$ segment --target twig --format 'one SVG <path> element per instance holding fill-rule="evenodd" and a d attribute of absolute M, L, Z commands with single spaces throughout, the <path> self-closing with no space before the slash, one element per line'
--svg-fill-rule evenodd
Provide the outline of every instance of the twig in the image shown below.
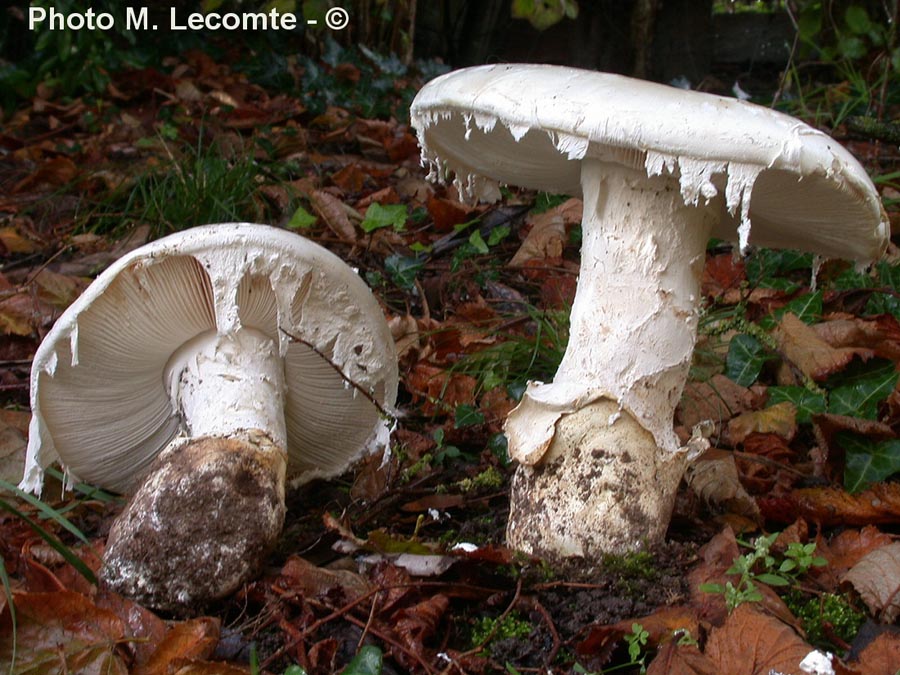
<path fill-rule="evenodd" d="M 357 645 L 357 651 L 359 651 L 363 645 L 365 639 L 370 630 L 375 615 L 375 611 L 379 601 L 380 593 L 376 593 L 373 597 L 368 618 Z"/>
<path fill-rule="evenodd" d="M 395 421 L 396 417 L 391 413 L 379 402 L 375 399 L 373 395 L 352 379 L 345 374 L 340 367 L 314 345 L 308 341 L 287 331 L 283 328 L 280 328 L 281 332 L 293 341 L 303 345 L 307 347 L 326 362 L 341 378 L 345 382 L 362 394 L 365 398 L 369 400 L 382 416 L 391 421 Z"/>

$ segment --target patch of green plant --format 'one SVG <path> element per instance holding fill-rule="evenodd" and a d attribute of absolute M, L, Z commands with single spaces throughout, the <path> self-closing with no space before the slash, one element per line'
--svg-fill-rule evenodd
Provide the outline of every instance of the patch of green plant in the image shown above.
<path fill-rule="evenodd" d="M 409 291 L 415 287 L 417 275 L 425 266 L 425 259 L 419 256 L 403 256 L 394 252 L 385 259 L 385 270 L 393 283 L 401 289 Z"/>
<path fill-rule="evenodd" d="M 492 490 L 498 490 L 503 486 L 504 478 L 498 469 L 494 466 L 490 466 L 472 478 L 466 478 L 458 481 L 455 485 L 458 490 L 463 493 Z"/>
<path fill-rule="evenodd" d="M 825 386 L 829 389 L 828 404 L 828 412 L 839 415 L 844 415 L 869 419 L 878 419 L 878 405 L 893 391 L 898 379 L 898 375 L 892 362 L 888 359 L 874 358 L 866 362 L 853 361 L 847 368 L 828 379 Z"/>
<path fill-rule="evenodd" d="M 406 205 L 401 204 L 382 205 L 374 201 L 367 209 L 360 226 L 364 232 L 369 233 L 377 229 L 390 227 L 398 232 L 404 231 L 406 222 L 408 217 L 408 211 Z"/>
<path fill-rule="evenodd" d="M 748 602 L 759 602 L 764 598 L 757 584 L 762 583 L 776 587 L 786 587 L 794 583 L 812 568 L 826 565 L 828 561 L 815 555 L 815 542 L 804 544 L 797 542 L 790 543 L 782 556 L 777 556 L 770 551 L 779 533 L 772 533 L 757 538 L 750 543 L 739 539 L 738 543 L 751 550 L 747 553 L 736 558 L 726 574 L 740 576 L 737 584 L 729 581 L 724 584 L 709 583 L 700 585 L 700 589 L 705 592 L 723 594 L 729 613 L 742 604 Z"/>
<path fill-rule="evenodd" d="M 609 572 L 630 579 L 637 579 L 654 580 L 659 573 L 655 565 L 655 557 L 650 551 L 633 551 L 621 555 L 609 554 L 604 555 L 602 561 L 604 569 Z"/>
<path fill-rule="evenodd" d="M 465 355 L 454 367 L 455 371 L 474 376 L 478 382 L 479 391 L 485 391 L 500 387 L 505 388 L 514 399 L 520 398 L 528 380 L 548 381 L 555 374 L 564 353 L 568 340 L 569 314 L 567 310 L 540 310 L 530 306 L 526 310 L 530 318 L 529 329 L 526 334 L 518 333 L 498 334 L 496 342 L 477 352 Z"/>
<path fill-rule="evenodd" d="M 131 223 L 144 223 L 150 225 L 155 235 L 159 236 L 202 224 L 226 222 L 261 222 L 265 220 L 260 204 L 255 197 L 258 183 L 259 168 L 249 152 L 228 160 L 212 146 L 204 146 L 201 138 L 195 147 L 187 147 L 169 164 L 140 175 L 131 183 L 120 188 L 105 202 L 88 213 L 85 222 L 94 231 L 113 231 Z"/>
<path fill-rule="evenodd" d="M 483 647 L 490 654 L 490 645 L 495 641 L 512 638 L 527 638 L 533 630 L 533 625 L 518 612 L 514 610 L 501 617 L 479 617 L 472 626 L 470 636 L 470 641 L 472 648 Z"/>
<path fill-rule="evenodd" d="M 248 53 L 248 58 L 237 67 L 255 82 L 265 87 L 298 93 L 311 115 L 321 115 L 330 106 L 340 107 L 362 117 L 407 120 L 409 105 L 418 89 L 419 84 L 447 71 L 448 67 L 435 61 L 418 60 L 409 66 L 395 55 L 381 55 L 362 45 L 344 47 L 329 36 L 323 42 L 323 53 L 320 59 L 300 55 L 295 57 L 286 56 L 278 50 L 262 45 Z M 289 74 L 300 72 L 299 83 Z"/>
<path fill-rule="evenodd" d="M 480 229 L 473 229 L 466 241 L 456 249 L 451 260 L 450 268 L 453 273 L 457 271 L 469 260 L 480 255 L 488 255 L 493 248 L 507 238 L 512 233 L 509 225 L 503 224 L 492 229 L 487 233 L 487 240 Z M 488 269 L 480 268 L 475 276 L 484 276 L 498 261 L 492 261 L 492 265 Z M 465 224 L 467 226 L 477 221 Z M 480 278 L 478 283 L 484 283 Z"/>
<path fill-rule="evenodd" d="M 866 619 L 866 614 L 853 606 L 844 595 L 829 593 L 810 597 L 797 590 L 792 590 L 784 598 L 789 609 L 801 621 L 809 642 L 819 648 L 837 652 L 841 647 L 831 642 L 829 636 L 832 635 L 848 643 L 855 638 Z"/>
<path fill-rule="evenodd" d="M 383 668 L 383 655 L 381 649 L 374 645 L 363 645 L 355 656 L 341 673 L 341 675 L 381 675 Z"/>
<path fill-rule="evenodd" d="M 548 193 L 546 192 L 540 192 L 536 195 L 534 205 L 530 211 L 530 213 L 535 215 L 543 213 L 559 206 L 570 199 L 570 195 Z"/>
<path fill-rule="evenodd" d="M 812 391 L 806 387 L 796 386 L 772 386 L 767 389 L 767 405 L 772 406 L 784 402 L 791 402 L 797 408 L 797 423 L 811 423 L 813 415 L 827 412 L 827 403 L 825 393 Z"/>
<path fill-rule="evenodd" d="M 768 349 L 756 338 L 750 335 L 741 333 L 735 336 L 730 341 L 725 366 L 725 375 L 730 379 L 738 384 L 747 387 L 756 382 L 765 363 L 773 358 Z"/>
<path fill-rule="evenodd" d="M 590 671 L 577 662 L 571 670 L 579 675 L 604 675 L 617 671 L 637 667 L 642 674 L 647 672 L 647 666 L 649 634 L 639 622 L 632 623 L 632 631 L 623 637 L 628 648 L 629 662 L 620 664 L 600 671 Z"/>

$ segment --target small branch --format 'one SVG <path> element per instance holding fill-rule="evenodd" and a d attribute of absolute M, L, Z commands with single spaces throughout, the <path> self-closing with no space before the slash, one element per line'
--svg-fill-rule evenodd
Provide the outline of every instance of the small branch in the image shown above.
<path fill-rule="evenodd" d="M 369 400 L 382 416 L 389 420 L 393 421 L 397 418 L 385 408 L 380 402 L 376 400 L 372 394 L 345 374 L 340 367 L 314 345 L 308 341 L 285 330 L 286 329 L 280 328 L 281 332 L 283 333 L 294 342 L 304 345 L 325 361 L 341 378 L 345 382 L 362 394 L 365 398 Z"/>

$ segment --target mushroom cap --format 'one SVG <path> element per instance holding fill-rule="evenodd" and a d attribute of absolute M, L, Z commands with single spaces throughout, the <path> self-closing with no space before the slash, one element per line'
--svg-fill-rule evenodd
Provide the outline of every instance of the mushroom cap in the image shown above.
<path fill-rule="evenodd" d="M 645 168 L 648 175 L 668 173 L 677 176 L 685 203 L 696 204 L 724 192 L 726 208 L 713 237 L 766 247 L 798 248 L 830 257 L 869 261 L 880 257 L 888 243 L 889 225 L 878 195 L 862 166 L 837 141 L 792 117 L 745 101 L 685 90 L 616 75 L 557 66 L 508 64 L 473 67 L 451 72 L 432 80 L 420 91 L 411 105 L 411 120 L 418 133 L 424 160 L 440 178 L 451 169 L 463 195 L 485 199 L 497 198 L 497 183 L 581 196 L 580 159 L 593 158 Z"/>
<path fill-rule="evenodd" d="M 168 360 L 183 343 L 212 330 L 225 337 L 246 325 L 272 338 L 284 363 L 288 474 L 299 481 L 338 475 L 369 448 L 387 440 L 387 426 L 376 406 L 338 374 L 332 364 L 387 409 L 395 403 L 398 378 L 394 343 L 380 306 L 365 283 L 342 259 L 301 236 L 274 227 L 250 224 L 221 224 L 199 227 L 165 237 L 126 254 L 103 272 L 58 320 L 35 354 L 31 377 L 32 417 L 23 489 L 40 491 L 43 469 L 58 458 L 70 476 L 119 492 L 129 492 L 139 483 L 150 463 L 180 432 L 180 417 L 171 402 L 164 377 Z M 315 346 L 319 354 L 289 334 Z"/>

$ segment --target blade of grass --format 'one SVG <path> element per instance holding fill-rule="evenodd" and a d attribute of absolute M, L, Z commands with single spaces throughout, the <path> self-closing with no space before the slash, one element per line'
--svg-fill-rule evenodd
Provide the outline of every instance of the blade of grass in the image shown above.
<path fill-rule="evenodd" d="M 10 581 L 5 566 L 5 561 L 2 555 L 0 555 L 0 583 L 2 583 L 7 600 L 7 606 L 10 612 L 12 632 L 12 646 L 9 673 L 12 675 L 15 671 L 17 636 L 17 619 Z"/>
<path fill-rule="evenodd" d="M 12 484 L 0 479 L 0 488 L 14 494 L 19 498 L 35 507 L 47 518 L 56 522 L 62 527 L 86 544 L 90 543 L 86 536 L 66 518 L 58 511 L 35 497 Z"/>
<path fill-rule="evenodd" d="M 19 518 L 24 522 L 29 525 L 34 532 L 43 539 L 55 550 L 87 580 L 92 584 L 97 585 L 97 579 L 92 570 L 64 544 L 48 532 L 26 514 L 20 511 L 4 500 L 0 498 L 0 509 L 6 510 Z"/>

